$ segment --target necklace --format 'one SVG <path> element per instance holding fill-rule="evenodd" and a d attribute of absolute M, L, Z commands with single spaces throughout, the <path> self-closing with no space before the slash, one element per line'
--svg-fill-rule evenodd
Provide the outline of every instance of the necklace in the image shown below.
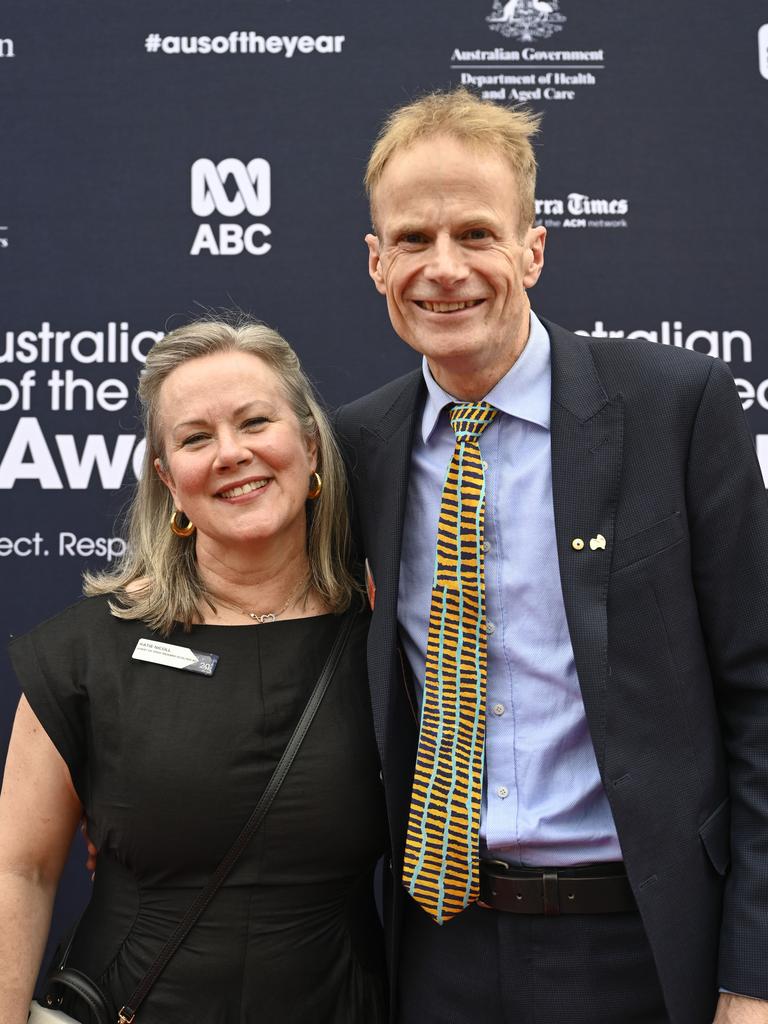
<path fill-rule="evenodd" d="M 216 601 L 224 606 L 247 616 L 255 622 L 262 624 L 270 623 L 276 621 L 291 605 L 295 600 L 301 587 L 305 582 L 306 577 L 301 577 L 291 592 L 284 605 L 276 611 L 258 612 L 242 608 L 229 603 L 225 601 L 216 595 L 212 595 Z"/>

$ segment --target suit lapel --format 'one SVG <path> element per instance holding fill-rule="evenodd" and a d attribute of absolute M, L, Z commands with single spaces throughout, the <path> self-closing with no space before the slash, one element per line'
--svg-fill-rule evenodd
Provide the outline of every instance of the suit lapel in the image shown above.
<path fill-rule="evenodd" d="M 551 428 L 553 503 L 563 597 L 575 662 L 599 767 L 604 763 L 608 633 L 607 618 L 607 592 L 622 461 L 623 423 L 623 402 L 620 394 L 610 400 L 601 384 L 587 343 L 553 324 L 546 323 L 552 345 L 552 409 Z M 589 540 L 605 538 L 605 548 L 591 548 Z M 583 540 L 583 547 L 574 547 L 574 540 Z"/>
<path fill-rule="evenodd" d="M 383 761 L 399 755 L 410 756 L 413 738 L 404 745 L 400 733 L 404 722 L 412 733 L 413 718 L 397 652 L 397 594 L 412 441 L 422 397 L 423 379 L 420 370 L 408 376 L 394 402 L 377 418 L 369 417 L 368 423 L 360 428 L 360 462 L 357 477 L 356 497 L 359 505 L 365 551 L 376 588 L 375 604 L 369 639 L 369 676 L 371 685 L 375 728 Z M 394 664 L 398 666 L 395 680 L 391 671 Z"/>

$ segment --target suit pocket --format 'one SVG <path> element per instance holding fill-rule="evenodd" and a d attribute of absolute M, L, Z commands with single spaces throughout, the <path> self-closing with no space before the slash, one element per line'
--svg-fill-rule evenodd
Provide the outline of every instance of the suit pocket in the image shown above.
<path fill-rule="evenodd" d="M 613 573 L 626 568 L 643 559 L 659 553 L 681 541 L 687 536 L 682 516 L 678 511 L 671 515 L 629 536 L 616 538 L 612 567 Z"/>
<path fill-rule="evenodd" d="M 721 875 L 725 875 L 730 863 L 730 800 L 727 798 L 720 803 L 699 828 L 699 834 L 711 862 L 716 871 Z"/>

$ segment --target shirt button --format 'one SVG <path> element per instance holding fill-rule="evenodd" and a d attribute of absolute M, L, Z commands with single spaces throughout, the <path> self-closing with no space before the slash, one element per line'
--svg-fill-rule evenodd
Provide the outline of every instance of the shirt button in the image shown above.
<path fill-rule="evenodd" d="M 495 703 L 492 707 L 492 711 L 495 716 L 502 716 L 505 712 L 505 706 L 501 703 Z"/>
<path fill-rule="evenodd" d="M 493 622 L 488 621 L 485 626 L 485 630 L 488 635 L 492 635 L 495 631 L 496 628 Z"/>
<path fill-rule="evenodd" d="M 487 541 L 483 541 L 482 545 L 482 549 L 484 553 L 487 553 L 491 548 L 491 544 Z"/>
<path fill-rule="evenodd" d="M 496 791 L 499 798 L 504 799 L 509 795 L 509 789 L 505 786 L 499 786 Z"/>
<path fill-rule="evenodd" d="M 486 460 L 482 460 L 481 463 L 483 470 L 486 471 L 488 470 L 489 466 L 488 462 Z"/>

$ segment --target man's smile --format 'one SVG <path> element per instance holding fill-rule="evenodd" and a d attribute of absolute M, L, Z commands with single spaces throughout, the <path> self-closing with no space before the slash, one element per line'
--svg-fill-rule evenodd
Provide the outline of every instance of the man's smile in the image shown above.
<path fill-rule="evenodd" d="M 429 312 L 445 314 L 463 310 L 469 308 L 473 308 L 485 301 L 484 299 L 472 299 L 468 300 L 442 302 L 423 300 L 415 300 L 417 306 Z"/>

